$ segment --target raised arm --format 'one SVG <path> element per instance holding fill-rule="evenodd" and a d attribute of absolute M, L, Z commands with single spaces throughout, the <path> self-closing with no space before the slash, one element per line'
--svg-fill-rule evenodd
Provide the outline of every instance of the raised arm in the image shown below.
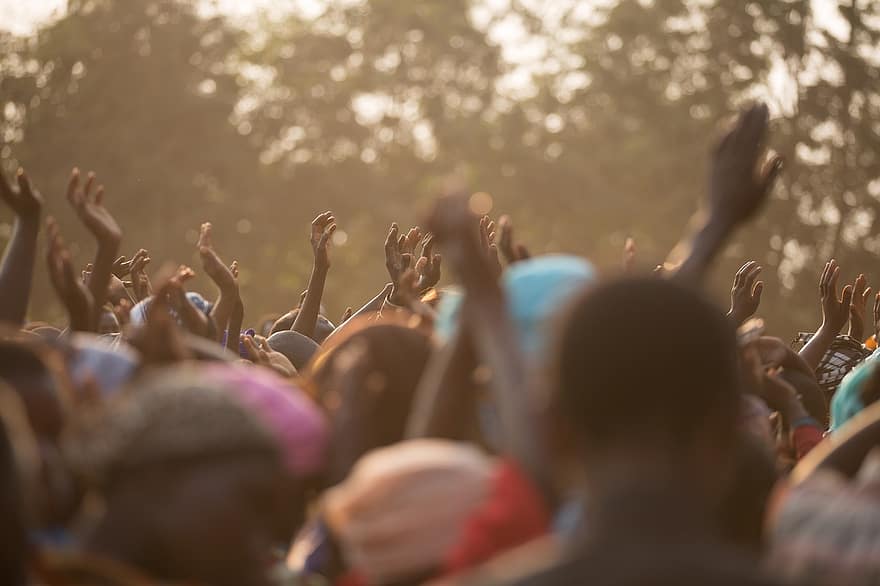
<path fill-rule="evenodd" d="M 96 174 L 90 172 L 83 186 L 80 185 L 80 174 L 77 168 L 72 171 L 66 196 L 80 220 L 96 240 L 97 250 L 89 286 L 96 309 L 91 329 L 96 331 L 101 308 L 107 298 L 107 292 L 123 233 L 115 220 L 103 204 L 104 188 L 100 185 L 92 192 Z"/>
<path fill-rule="evenodd" d="M 332 236 L 336 229 L 335 217 L 329 210 L 317 216 L 311 224 L 310 241 L 315 259 L 310 277 L 307 292 L 291 329 L 311 338 L 314 334 L 326 280 L 330 265 L 328 250 Z"/>
<path fill-rule="evenodd" d="M 505 451 L 526 471 L 541 489 L 548 490 L 550 484 L 530 403 L 523 358 L 517 343 L 518 339 L 505 310 L 505 300 L 497 278 L 497 269 L 492 258 L 485 253 L 488 228 L 484 219 L 481 223 L 470 211 L 467 197 L 459 195 L 442 198 L 438 203 L 429 221 L 429 227 L 443 247 L 446 257 L 457 271 L 465 292 L 460 318 L 462 323 L 468 323 L 478 360 L 491 374 L 488 385 L 499 415 Z"/>
<path fill-rule="evenodd" d="M 692 283 L 701 282 L 713 261 L 735 229 L 750 219 L 766 200 L 782 167 L 782 158 L 772 155 L 759 170 L 759 163 L 764 156 L 769 114 L 766 105 L 758 104 L 741 114 L 734 128 L 724 136 L 714 151 L 712 159 L 708 195 L 708 215 L 701 224 L 690 247 L 689 253 L 675 274 L 675 278 Z"/>
<path fill-rule="evenodd" d="M 837 286 L 840 270 L 835 260 L 831 259 L 825 266 L 819 284 L 822 315 L 822 323 L 814 335 L 802 349 L 799 353 L 806 363 L 814 370 L 818 367 L 823 357 L 840 331 L 846 324 L 850 316 L 850 308 L 853 296 L 853 289 L 851 285 L 846 285 L 838 297 Z"/>
<path fill-rule="evenodd" d="M 19 327 L 24 325 L 30 293 L 36 253 L 36 245 L 43 202 L 41 195 L 34 189 L 24 171 L 19 169 L 16 175 L 18 189 L 14 190 L 0 173 L 0 196 L 14 212 L 16 216 L 11 238 L 0 265 L 0 321 L 9 323 Z"/>
<path fill-rule="evenodd" d="M 217 254 L 213 247 L 211 222 L 201 224 L 198 248 L 204 271 L 208 275 L 218 288 L 218 297 L 212 308 L 211 315 L 216 325 L 218 342 L 223 340 L 229 325 L 230 317 L 240 300 L 239 287 L 236 277 L 237 271 L 237 260 L 228 268 Z M 237 337 L 239 332 L 230 330 L 227 337 Z"/>
<path fill-rule="evenodd" d="M 50 280 L 55 291 L 68 313 L 70 329 L 74 331 L 92 331 L 93 316 L 96 312 L 92 295 L 82 280 L 75 273 L 72 266 L 71 256 L 61 237 L 59 228 L 54 218 L 48 217 L 47 222 L 48 245 L 47 250 L 47 262 Z"/>

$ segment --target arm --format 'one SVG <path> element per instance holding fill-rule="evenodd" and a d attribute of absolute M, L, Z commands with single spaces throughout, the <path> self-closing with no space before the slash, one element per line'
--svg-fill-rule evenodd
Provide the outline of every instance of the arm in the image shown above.
<path fill-rule="evenodd" d="M 506 313 L 504 296 L 499 284 L 493 259 L 485 253 L 486 226 L 484 221 L 479 224 L 468 208 L 467 197 L 455 196 L 441 199 L 430 220 L 431 230 L 445 247 L 446 256 L 458 270 L 465 293 L 461 316 L 462 322 L 470 325 L 473 343 L 479 363 L 492 373 L 488 385 L 498 411 L 506 451 L 547 495 L 550 491 L 549 473 L 543 464 L 542 452 L 532 416 L 523 360 L 517 344 L 517 337 Z"/>
<path fill-rule="evenodd" d="M 463 416 L 467 414 L 476 415 L 472 374 L 476 366 L 476 359 L 470 334 L 464 323 L 460 323 L 455 335 L 445 346 L 434 351 L 419 382 L 408 421 L 406 434 L 406 438 L 436 437 L 458 439 L 463 439 Z"/>
<path fill-rule="evenodd" d="M 708 204 L 709 216 L 702 224 L 689 248 L 689 254 L 676 273 L 674 278 L 695 284 L 700 283 L 714 259 L 735 229 L 753 216 L 768 197 L 774 182 L 782 167 L 782 158 L 771 156 L 760 172 L 755 172 L 764 153 L 769 114 L 766 105 L 758 104 L 741 114 L 736 125 L 720 142 L 713 153 L 710 176 Z"/>
<path fill-rule="evenodd" d="M 731 304 L 727 315 L 736 326 L 741 325 L 756 312 L 759 306 L 764 283 L 756 279 L 763 268 L 754 261 L 747 261 L 736 274 L 731 292 Z"/>
<path fill-rule="evenodd" d="M 837 285 L 840 269 L 835 260 L 831 259 L 825 266 L 820 279 L 820 298 L 823 318 L 822 323 L 816 333 L 802 349 L 799 354 L 811 368 L 815 370 L 830 347 L 837 335 L 849 318 L 853 292 L 852 286 L 848 285 L 843 288 L 841 298 L 837 293 Z"/>
<path fill-rule="evenodd" d="M 91 330 L 96 331 L 101 308 L 107 298 L 107 291 L 121 241 L 122 233 L 115 220 L 103 205 L 104 187 L 99 185 L 92 196 L 91 190 L 96 176 L 90 172 L 83 188 L 79 184 L 79 170 L 74 168 L 68 186 L 67 197 L 77 214 L 80 220 L 94 237 L 97 243 L 97 250 L 89 285 L 96 309 Z"/>
<path fill-rule="evenodd" d="M 92 317 L 95 311 L 92 295 L 81 279 L 77 278 L 73 271 L 71 257 L 61 237 L 59 229 L 53 217 L 48 217 L 47 222 L 48 243 L 47 260 L 50 280 L 56 293 L 68 312 L 70 329 L 74 331 L 91 331 Z"/>
<path fill-rule="evenodd" d="M 328 250 L 330 239 L 336 230 L 335 217 L 328 211 L 316 217 L 311 226 L 311 243 L 314 255 L 314 263 L 305 297 L 291 329 L 309 337 L 313 336 L 319 312 L 327 275 L 330 265 Z"/>
<path fill-rule="evenodd" d="M 239 338 L 243 322 L 244 309 L 242 299 L 239 297 L 230 317 L 226 337 L 226 348 L 239 356 Z"/>
<path fill-rule="evenodd" d="M 218 341 L 222 341 L 230 320 L 230 316 L 240 299 L 237 278 L 238 268 L 235 260 L 229 268 L 225 265 L 214 250 L 211 237 L 212 225 L 207 221 L 201 225 L 198 246 L 200 256 L 204 270 L 215 284 L 219 292 L 218 297 L 212 308 L 211 315 L 216 325 Z M 237 338 L 238 329 L 234 333 Z"/>
<path fill-rule="evenodd" d="M 36 254 L 36 245 L 43 202 L 42 197 L 32 186 L 23 171 L 19 170 L 17 174 L 18 190 L 14 191 L 7 183 L 4 177 L 0 174 L 0 196 L 12 208 L 16 215 L 11 239 L 0 264 L 0 321 L 6 322 L 19 326 L 24 325 L 32 282 L 33 270 Z"/>

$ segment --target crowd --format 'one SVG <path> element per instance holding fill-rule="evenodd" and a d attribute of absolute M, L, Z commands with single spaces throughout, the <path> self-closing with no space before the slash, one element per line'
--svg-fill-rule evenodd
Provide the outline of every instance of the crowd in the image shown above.
<path fill-rule="evenodd" d="M 622 267 L 599 271 L 586 259 L 565 255 L 533 256 L 514 236 L 511 219 L 490 220 L 461 184 L 451 185 L 419 228 L 390 227 L 384 247 L 389 284 L 335 324 L 322 308 L 336 217 L 324 212 L 311 222 L 312 273 L 296 308 L 250 321 L 238 286 L 238 264 L 221 258 L 210 222 L 202 225 L 197 248 L 203 271 L 217 287 L 208 295 L 189 290 L 193 268 L 165 266 L 148 275 L 149 251 L 118 257 L 122 236 L 93 174 L 71 173 L 66 198 L 97 244 L 94 261 L 79 272 L 53 218 L 42 219 L 43 198 L 23 170 L 12 183 L 0 177 L 0 194 L 17 218 L 0 266 L 0 583 L 12 585 L 337 585 L 341 586 L 468 585 L 880 584 L 880 360 L 875 360 L 880 306 L 863 276 L 841 288 L 836 260 L 826 263 L 818 289 L 823 319 L 814 334 L 768 333 L 759 317 L 761 265 L 750 260 L 735 274 L 727 313 L 709 299 L 700 284 L 734 230 L 758 216 L 783 163 L 767 149 L 768 109 L 759 103 L 740 114 L 712 152 L 707 198 L 681 260 L 641 274 L 628 241 Z M 56 324 L 28 321 L 27 312 L 40 228 L 48 240 L 46 267 L 68 319 Z M 456 286 L 437 286 L 448 267 Z"/>

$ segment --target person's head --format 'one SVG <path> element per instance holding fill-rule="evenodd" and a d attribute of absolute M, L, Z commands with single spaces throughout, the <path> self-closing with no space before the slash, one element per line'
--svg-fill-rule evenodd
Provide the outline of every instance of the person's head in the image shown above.
<path fill-rule="evenodd" d="M 114 312 L 108 308 L 104 308 L 100 313 L 99 319 L 98 330 L 98 334 L 115 334 L 121 332 L 121 327 L 118 318 Z"/>
<path fill-rule="evenodd" d="M 651 481 L 651 476 L 691 474 L 690 482 L 717 481 L 727 469 L 740 406 L 737 357 L 733 327 L 720 310 L 699 293 L 668 280 L 653 278 L 637 278 L 604 283 L 589 292 L 573 306 L 562 326 L 554 371 L 553 408 L 556 419 L 573 435 L 580 460 L 585 464 L 590 482 L 600 482 L 613 474 L 626 474 L 625 468 L 605 474 L 602 467 L 614 467 L 629 459 L 633 473 Z M 652 469 L 639 469 L 647 460 Z"/>
<path fill-rule="evenodd" d="M 136 566 L 156 579 L 220 585 L 267 584 L 267 560 L 276 546 L 286 544 L 300 524 L 304 513 L 304 477 L 316 473 L 315 454 L 323 451 L 323 431 L 321 415 L 303 394 L 283 386 L 275 377 L 249 369 L 213 365 L 208 367 L 183 367 L 150 374 L 129 391 L 113 397 L 96 419 L 83 420 L 68 449 L 105 501 L 105 511 L 87 545 L 92 550 Z"/>
<path fill-rule="evenodd" d="M 322 509 L 325 519 L 339 543 L 348 565 L 364 577 L 367 583 L 380 585 L 424 583 L 448 562 L 453 549 L 462 539 L 468 519 L 490 496 L 494 469 L 492 460 L 472 445 L 437 439 L 421 439 L 406 441 L 370 452 L 358 461 L 349 478 L 325 493 Z"/>
<path fill-rule="evenodd" d="M 831 422 L 830 427 L 831 431 L 836 431 L 868 406 L 880 399 L 878 395 L 880 371 L 880 360 L 874 357 L 854 369 L 844 378 L 831 401 Z"/>
<path fill-rule="evenodd" d="M 330 415 L 333 429 L 332 450 L 332 480 L 338 481 L 344 478 L 358 457 L 372 449 L 392 444 L 402 439 L 416 389 L 431 352 L 431 341 L 424 332 L 398 324 L 383 324 L 369 325 L 364 321 L 348 326 L 344 337 L 333 340 L 332 346 L 316 357 L 307 376 L 311 390 Z"/>
<path fill-rule="evenodd" d="M 282 354 L 291 362 L 298 372 L 303 370 L 318 350 L 319 346 L 314 340 L 298 332 L 288 330 L 274 333 L 268 339 L 269 346 L 274 350 Z"/>
<path fill-rule="evenodd" d="M 65 424 L 71 392 L 66 372 L 62 372 L 64 361 L 61 353 L 39 342 L 35 343 L 12 340 L 5 340 L 0 343 L 0 378 L 17 397 L 20 401 L 36 446 L 38 459 L 37 482 L 31 496 L 35 509 L 31 529 L 36 531 L 64 526 L 72 517 L 79 503 L 80 493 L 79 488 L 62 456 L 59 444 Z"/>
<path fill-rule="evenodd" d="M 314 331 L 311 337 L 317 344 L 322 344 L 327 337 L 332 333 L 336 326 L 328 319 L 323 315 L 318 314 Z M 270 330 L 270 335 L 283 331 L 291 330 L 300 310 L 296 308 L 277 318 Z"/>

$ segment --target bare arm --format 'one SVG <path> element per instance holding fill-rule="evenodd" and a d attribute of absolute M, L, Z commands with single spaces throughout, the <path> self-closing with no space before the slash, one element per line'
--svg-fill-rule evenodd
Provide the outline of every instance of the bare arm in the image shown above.
<path fill-rule="evenodd" d="M 309 337 L 313 336 L 317 321 L 327 275 L 330 265 L 328 250 L 330 239 L 336 230 L 335 217 L 328 211 L 316 217 L 311 226 L 311 240 L 314 256 L 314 263 L 305 297 L 291 329 Z"/>
<path fill-rule="evenodd" d="M 0 174 L 0 196 L 14 211 L 16 215 L 11 239 L 0 264 L 0 320 L 20 327 L 24 324 L 32 283 L 32 279 L 36 253 L 36 245 L 43 202 L 42 197 L 32 186 L 23 171 L 19 170 L 17 174 L 18 190 L 14 191 Z"/>

